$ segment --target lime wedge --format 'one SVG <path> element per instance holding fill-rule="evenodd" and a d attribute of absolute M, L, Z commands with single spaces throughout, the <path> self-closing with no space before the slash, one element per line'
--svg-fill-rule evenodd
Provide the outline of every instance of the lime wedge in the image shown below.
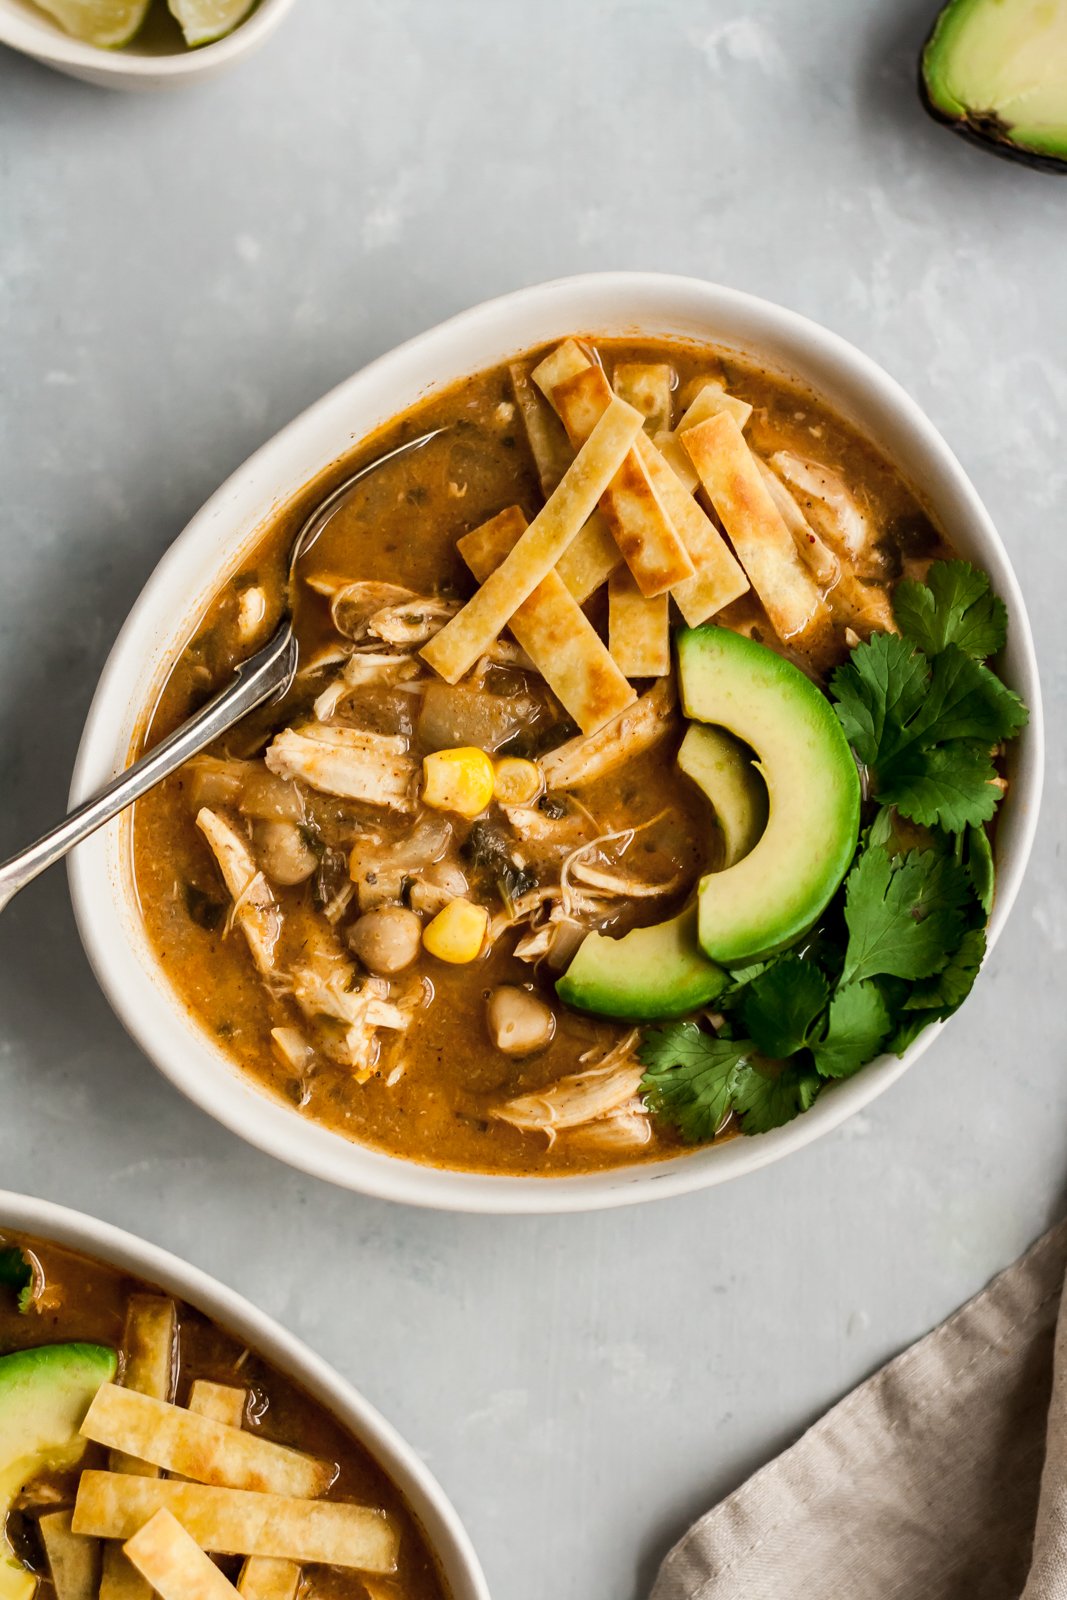
<path fill-rule="evenodd" d="M 169 9 L 180 25 L 187 45 L 194 47 L 212 42 L 231 32 L 252 10 L 257 0 L 168 0 Z"/>
<path fill-rule="evenodd" d="M 37 4 L 50 15 L 71 35 L 84 42 L 103 48 L 117 48 L 129 43 L 142 25 L 151 0 L 37 0 Z"/>

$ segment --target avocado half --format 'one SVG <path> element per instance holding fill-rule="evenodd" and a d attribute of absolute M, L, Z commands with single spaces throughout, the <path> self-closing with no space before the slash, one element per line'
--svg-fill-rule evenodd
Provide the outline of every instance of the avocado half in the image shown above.
<path fill-rule="evenodd" d="M 948 0 L 936 21 L 921 56 L 920 85 L 923 101 L 931 115 L 971 141 L 996 154 L 1047 171 L 1067 174 L 1067 0 Z"/>
<path fill-rule="evenodd" d="M 29 1348 L 0 1358 L 0 1600 L 32 1600 L 37 1578 L 23 1567 L 7 1539 L 6 1525 L 13 1503 L 23 1487 L 45 1471 L 66 1469 L 77 1464 L 87 1443 L 79 1431 L 90 1404 L 100 1386 L 114 1377 L 118 1364 L 114 1349 L 81 1342 Z"/>
<path fill-rule="evenodd" d="M 729 868 L 703 876 L 699 890 L 699 943 L 713 962 L 729 967 L 757 960 L 791 945 L 814 925 L 839 886 L 853 859 L 858 839 L 861 795 L 856 762 L 828 698 L 796 667 L 765 646 L 722 627 L 708 625 L 679 632 L 677 643 L 682 706 L 689 719 L 723 728 L 753 750 L 767 790 L 767 825 L 751 850 Z"/>

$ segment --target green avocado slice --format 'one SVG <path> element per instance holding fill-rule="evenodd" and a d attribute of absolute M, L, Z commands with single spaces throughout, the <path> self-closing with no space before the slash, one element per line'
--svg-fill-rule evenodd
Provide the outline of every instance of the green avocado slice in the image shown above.
<path fill-rule="evenodd" d="M 714 999 L 728 983 L 728 975 L 702 953 L 697 940 L 697 909 L 694 904 L 676 917 L 655 925 L 636 929 L 618 939 L 600 933 L 589 933 L 556 986 L 559 997 L 576 1010 L 636 1021 L 667 1020 L 685 1016 Z"/>
<path fill-rule="evenodd" d="M 118 1367 L 115 1350 L 95 1344 L 72 1343 L 41 1346 L 0 1357 L 0 1600 L 31 1600 L 37 1580 L 19 1561 L 6 1535 L 6 1525 L 13 1503 L 24 1486 L 45 1471 L 66 1469 L 78 1463 L 87 1442 L 78 1433 L 91 1401 L 102 1384 L 112 1380 Z"/>
<path fill-rule="evenodd" d="M 754 847 L 766 826 L 768 809 L 766 785 L 739 741 L 722 729 L 695 723 L 690 725 L 678 751 L 677 764 L 706 794 L 715 812 L 724 845 L 723 867 L 731 867 Z"/>
<path fill-rule="evenodd" d="M 721 627 L 707 625 L 680 631 L 677 644 L 682 705 L 687 717 L 724 728 L 753 749 L 768 792 L 768 825 L 751 851 L 729 868 L 704 875 L 699 888 L 699 941 L 707 956 L 726 967 L 759 959 L 790 945 L 812 927 L 839 886 L 853 858 L 858 840 L 861 788 L 854 758 L 828 699 L 800 670 L 761 644 Z"/>
<path fill-rule="evenodd" d="M 921 86 L 927 110 L 958 132 L 998 154 L 1048 170 L 1067 173 L 1067 0 L 949 0 L 937 19 L 921 58 Z"/>

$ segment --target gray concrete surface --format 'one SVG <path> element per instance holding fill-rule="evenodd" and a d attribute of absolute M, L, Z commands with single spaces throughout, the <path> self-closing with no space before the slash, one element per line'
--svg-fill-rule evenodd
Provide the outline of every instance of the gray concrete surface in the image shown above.
<path fill-rule="evenodd" d="M 919 1067 L 867 1114 L 783 1165 L 722 1190 L 623 1214 L 500 1222 L 402 1211 L 329 1190 L 252 1152 L 179 1099 L 126 1038 L 99 994 L 77 942 L 61 873 L 30 889 L 0 923 L 0 1183 L 87 1209 L 145 1234 L 228 1280 L 305 1338 L 378 1402 L 424 1453 L 466 1517 L 498 1600 L 639 1600 L 674 1535 L 865 1374 L 956 1306 L 1061 1212 L 1067 1165 L 1064 820 L 1067 328 L 1063 273 L 1067 184 L 985 158 L 927 122 L 913 95 L 914 62 L 933 0 L 497 0 L 303 0 L 272 44 L 228 79 L 166 98 L 110 97 L 0 52 L 0 282 L 3 356 L 0 635 L 0 852 L 14 848 L 60 808 L 92 684 L 126 610 L 163 549 L 218 482 L 277 427 L 363 361 L 452 311 L 507 288 L 578 269 L 645 266 L 705 275 L 773 297 L 827 322 L 883 362 L 925 405 L 969 468 L 1004 534 L 1032 606 L 1049 703 L 1049 789 L 1037 857 L 1013 922 L 965 1012 Z"/>

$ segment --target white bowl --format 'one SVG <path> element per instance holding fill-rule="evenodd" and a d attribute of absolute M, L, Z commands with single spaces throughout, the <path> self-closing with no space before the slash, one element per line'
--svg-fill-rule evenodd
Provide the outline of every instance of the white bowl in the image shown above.
<path fill-rule="evenodd" d="M 109 1224 L 52 1203 L 0 1190 L 0 1230 L 18 1231 L 65 1246 L 137 1276 L 182 1299 L 246 1341 L 342 1423 L 366 1449 L 400 1491 L 436 1557 L 451 1600 L 490 1600 L 489 1590 L 470 1539 L 444 1491 L 417 1454 L 364 1397 L 293 1336 L 243 1298 L 203 1272 L 167 1252 Z"/>
<path fill-rule="evenodd" d="M 707 340 L 750 353 L 803 379 L 880 444 L 926 501 L 958 551 L 988 570 L 1011 615 L 1005 674 L 1030 707 L 1030 723 L 1016 750 L 1012 787 L 998 829 L 999 878 L 989 941 L 998 937 L 1019 888 L 1036 826 L 1043 767 L 1040 691 L 1029 623 L 1015 576 L 991 520 L 958 462 L 920 408 L 881 368 L 841 338 L 792 312 L 736 291 L 693 279 L 643 273 L 586 275 L 519 291 L 459 315 L 372 363 L 318 402 L 263 447 L 216 492 L 166 554 L 138 599 L 106 664 L 87 721 L 73 779 L 72 801 L 83 800 L 128 764 L 141 716 L 209 597 L 238 563 L 274 509 L 366 435 L 434 389 L 575 330 L 595 335 L 658 335 Z M 390 1199 L 442 1208 L 487 1212 L 558 1212 L 619 1206 L 717 1184 L 772 1162 L 824 1134 L 883 1092 L 931 1043 L 937 1030 L 928 1029 L 902 1059 L 883 1057 L 821 1095 L 813 1108 L 779 1131 L 692 1151 L 668 1161 L 573 1177 L 537 1178 L 460 1173 L 407 1162 L 347 1141 L 257 1089 L 184 1009 L 149 948 L 131 885 L 128 819 L 89 840 L 71 858 L 70 877 L 77 920 L 89 958 L 115 1010 L 149 1056 L 184 1093 L 237 1134 L 294 1166 L 337 1184 Z"/>
<path fill-rule="evenodd" d="M 296 0 L 261 0 L 258 6 L 233 32 L 218 41 L 194 49 L 180 48 L 172 50 L 159 47 L 150 36 L 117 50 L 103 49 L 75 39 L 29 0 L 0 0 L 0 42 L 68 75 L 103 87 L 145 90 L 169 89 L 214 77 L 266 41 L 291 8 Z"/>

